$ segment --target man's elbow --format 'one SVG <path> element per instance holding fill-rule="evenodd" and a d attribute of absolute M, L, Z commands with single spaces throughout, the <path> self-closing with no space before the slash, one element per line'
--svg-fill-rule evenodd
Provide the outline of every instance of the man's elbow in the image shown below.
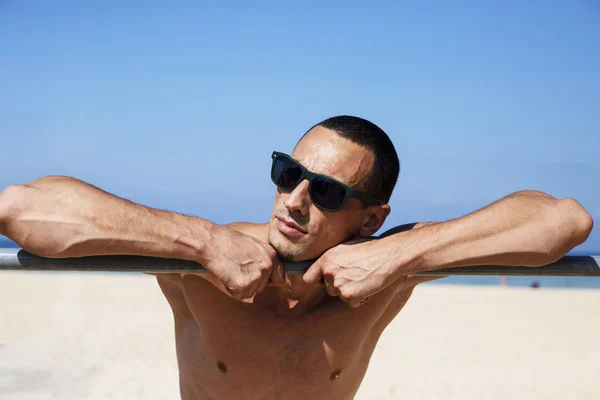
<path fill-rule="evenodd" d="M 27 185 L 32 187 L 61 184 L 67 183 L 71 184 L 79 182 L 83 182 L 78 179 L 70 176 L 60 175 L 47 175 L 49 176 L 44 176 L 36 179 L 28 183 Z"/>
<path fill-rule="evenodd" d="M 571 229 L 573 241 L 578 245 L 584 243 L 590 235 L 594 225 L 592 217 L 587 211 L 577 200 L 571 198 L 567 198 L 560 201 L 564 213 L 568 218 L 572 225 L 572 229 Z"/>
<path fill-rule="evenodd" d="M 7 228 L 10 218 L 14 216 L 17 211 L 19 206 L 22 202 L 20 200 L 24 187 L 21 185 L 9 185 L 0 192 L 0 234 L 5 235 L 7 234 Z"/>
<path fill-rule="evenodd" d="M 13 184 L 6 187 L 0 192 L 0 234 L 6 235 L 7 226 L 11 219 L 17 218 L 22 212 L 26 210 L 31 203 L 30 200 L 32 189 L 49 185 L 62 184 L 66 182 L 71 183 L 77 179 L 66 176 L 45 176 L 34 180 L 25 185 L 19 184 Z"/>
<path fill-rule="evenodd" d="M 585 242 L 589 236 L 593 228 L 593 220 L 591 216 L 579 202 L 571 198 L 566 198 L 558 201 L 557 206 L 557 212 L 560 217 L 555 220 L 559 223 L 555 228 L 558 233 L 559 241 L 551 252 L 552 262 L 557 261 L 566 255 L 569 251 Z"/>

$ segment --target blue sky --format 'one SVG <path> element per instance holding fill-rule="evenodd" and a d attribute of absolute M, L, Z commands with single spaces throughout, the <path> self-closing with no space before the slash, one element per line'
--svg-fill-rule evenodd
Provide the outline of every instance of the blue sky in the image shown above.
<path fill-rule="evenodd" d="M 266 2 L 130 2 L 22 1 L 0 1 L 0 187 L 52 174 L 72 175 L 142 204 L 208 218 L 219 223 L 241 220 L 259 222 L 268 219 L 275 190 L 268 177 L 271 150 L 290 151 L 299 137 L 313 124 L 332 115 L 353 114 L 372 120 L 392 136 L 402 162 L 401 176 L 391 203 L 393 211 L 384 228 L 411 221 L 451 219 L 465 214 L 519 189 L 534 189 L 578 200 L 600 221 L 600 5 L 588 0 L 529 2 L 508 1 L 402 2 Z M 579 250 L 600 252 L 599 227 Z"/>

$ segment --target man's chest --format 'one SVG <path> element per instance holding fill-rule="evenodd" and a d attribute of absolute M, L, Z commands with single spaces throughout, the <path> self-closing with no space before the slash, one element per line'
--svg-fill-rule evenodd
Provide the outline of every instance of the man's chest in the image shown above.
<path fill-rule="evenodd" d="M 304 394 L 314 389 L 316 395 L 325 389 L 332 390 L 339 386 L 348 390 L 364 375 L 371 354 L 383 327 L 379 322 L 389 313 L 389 308 L 394 302 L 394 293 L 391 289 L 373 297 L 370 302 L 355 310 L 336 298 L 327 299 L 305 313 L 292 317 L 274 311 L 265 305 L 240 302 L 231 298 L 204 279 L 196 277 L 185 278 L 176 303 L 171 296 L 171 306 L 187 312 L 175 312 L 177 351 L 180 372 L 188 381 L 201 382 L 204 388 L 214 387 L 223 390 L 235 390 L 231 383 L 242 383 L 246 389 L 252 386 L 254 394 L 263 390 L 270 393 L 295 388 Z"/>
<path fill-rule="evenodd" d="M 269 360 L 268 365 L 275 366 L 283 371 L 293 368 L 297 369 L 299 364 L 308 364 L 312 366 L 327 364 L 332 371 L 350 363 L 369 341 L 372 335 L 378 337 L 382 328 L 378 323 L 388 313 L 395 296 L 392 288 L 375 296 L 366 304 L 358 308 L 352 308 L 337 298 L 327 297 L 309 309 L 305 309 L 302 300 L 290 308 L 288 313 L 277 312 L 288 305 L 273 305 L 273 302 L 261 302 L 258 294 L 254 303 L 246 303 L 235 300 L 223 293 L 206 280 L 197 278 L 185 280 L 182 291 L 194 322 L 198 328 L 196 334 L 205 344 L 204 350 L 213 352 L 216 357 L 225 357 L 228 353 L 240 358 Z"/>

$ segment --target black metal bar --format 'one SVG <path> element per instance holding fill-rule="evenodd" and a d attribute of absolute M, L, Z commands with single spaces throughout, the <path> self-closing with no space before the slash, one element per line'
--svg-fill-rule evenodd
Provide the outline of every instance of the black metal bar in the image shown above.
<path fill-rule="evenodd" d="M 69 271 L 124 272 L 175 273 L 201 273 L 206 271 L 199 263 L 183 260 L 136 256 L 101 256 L 57 259 L 39 257 L 18 248 L 0 248 L 0 272 L 10 270 L 41 271 Z M 461 275 L 506 276 L 600 276 L 600 256 L 566 256 L 557 262 L 543 267 L 470 266 L 423 272 L 416 273 L 418 275 L 445 276 Z M 313 261 L 289 262 L 284 264 L 285 272 L 291 274 L 303 274 Z"/>

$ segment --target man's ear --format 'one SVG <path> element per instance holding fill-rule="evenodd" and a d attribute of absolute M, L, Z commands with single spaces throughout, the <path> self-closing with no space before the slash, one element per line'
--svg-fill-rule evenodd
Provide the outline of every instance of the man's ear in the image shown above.
<path fill-rule="evenodd" d="M 366 215 L 362 225 L 359 231 L 359 235 L 362 237 L 369 237 L 379 230 L 385 221 L 387 217 L 391 212 L 391 208 L 388 203 L 383 205 L 369 207 L 368 213 Z"/>

